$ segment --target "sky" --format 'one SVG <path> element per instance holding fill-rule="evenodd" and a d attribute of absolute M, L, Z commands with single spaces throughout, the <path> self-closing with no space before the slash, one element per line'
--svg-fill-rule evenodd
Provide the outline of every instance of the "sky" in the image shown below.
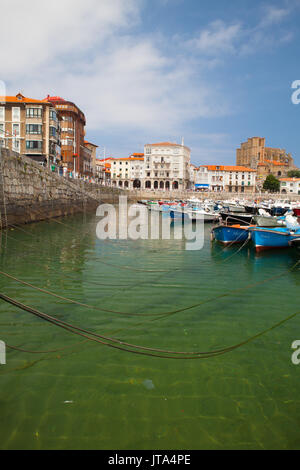
<path fill-rule="evenodd" d="M 38 99 L 51 95 L 60 96 L 77 104 L 87 117 L 86 138 L 99 146 L 98 156 L 126 157 L 134 152 L 143 152 L 144 144 L 166 141 L 184 143 L 191 149 L 191 161 L 195 164 L 235 164 L 236 152 L 241 143 L 254 136 L 266 137 L 266 146 L 283 148 L 295 158 L 295 163 L 300 167 L 300 105 L 292 102 L 292 83 L 300 79 L 300 0 L 263 1 L 259 0 L 56 0 L 47 3 L 37 0 L 1 0 L 0 57 L 0 79 L 5 83 L 7 95 L 16 95 L 19 91 L 26 96 Z"/>

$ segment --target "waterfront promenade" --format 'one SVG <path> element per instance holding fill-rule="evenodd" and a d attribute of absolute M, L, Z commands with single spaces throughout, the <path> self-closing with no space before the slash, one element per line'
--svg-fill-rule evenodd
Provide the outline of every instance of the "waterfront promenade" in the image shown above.
<path fill-rule="evenodd" d="M 7 150 L 2 149 L 0 163 L 0 228 L 12 225 L 34 222 L 81 212 L 94 211 L 99 203 L 107 203 L 118 204 L 120 195 L 127 195 L 129 202 L 136 202 L 140 200 L 186 200 L 191 198 L 221 200 L 231 199 L 258 200 L 270 199 L 277 200 L 300 200 L 300 195 L 290 194 L 207 192 L 197 192 L 190 190 L 173 190 L 169 191 L 159 190 L 126 190 L 111 186 L 104 186 L 98 183 L 90 183 L 84 180 L 67 178 L 54 173 L 28 158 Z"/>

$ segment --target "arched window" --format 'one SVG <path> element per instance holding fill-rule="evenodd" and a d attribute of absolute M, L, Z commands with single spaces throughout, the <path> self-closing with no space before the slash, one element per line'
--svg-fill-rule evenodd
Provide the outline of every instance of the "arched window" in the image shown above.
<path fill-rule="evenodd" d="M 146 189 L 151 189 L 151 181 L 146 181 L 145 186 Z"/>
<path fill-rule="evenodd" d="M 160 181 L 160 189 L 164 189 L 164 182 L 162 181 Z"/>
<path fill-rule="evenodd" d="M 141 189 L 141 184 L 140 180 L 136 179 L 137 180 L 134 180 L 133 184 L 133 188 L 139 189 L 140 187 Z"/>
<path fill-rule="evenodd" d="M 154 184 L 154 189 L 158 189 L 158 181 L 155 181 Z"/>

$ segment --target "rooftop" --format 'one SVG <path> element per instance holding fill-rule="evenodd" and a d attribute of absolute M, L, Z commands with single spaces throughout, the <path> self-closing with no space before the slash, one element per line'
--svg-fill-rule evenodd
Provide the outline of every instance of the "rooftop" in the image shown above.
<path fill-rule="evenodd" d="M 31 98 L 26 97 L 20 93 L 19 93 L 15 96 L 0 96 L 0 102 L 15 103 L 25 103 L 40 104 L 44 104 L 42 105 L 48 104 L 48 102 L 44 100 L 39 100 Z"/>
<path fill-rule="evenodd" d="M 233 166 L 215 165 L 200 165 L 200 167 L 205 167 L 210 171 L 224 171 L 245 172 L 256 172 L 256 170 L 242 166 Z"/>

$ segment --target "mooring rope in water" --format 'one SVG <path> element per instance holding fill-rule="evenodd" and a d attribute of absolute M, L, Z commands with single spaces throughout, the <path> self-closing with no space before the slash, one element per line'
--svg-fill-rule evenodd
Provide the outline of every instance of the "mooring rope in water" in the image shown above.
<path fill-rule="evenodd" d="M 93 259 L 102 264 L 110 267 L 137 272 L 154 273 L 160 273 L 193 272 L 200 272 L 196 269 L 191 270 L 191 268 L 174 268 L 167 270 L 147 270 L 138 268 L 134 268 L 130 266 L 115 265 L 104 261 L 103 258 L 99 258 L 98 256 L 94 256 Z M 242 234 L 240 234 L 237 239 L 232 242 L 223 248 L 222 249 L 222 253 L 226 249 L 233 245 L 239 238 Z M 225 262 L 229 259 L 238 254 L 245 245 L 239 249 L 235 253 L 221 262 Z M 27 232 L 23 229 L 21 229 L 17 226 L 10 224 L 16 229 L 18 229 L 25 233 L 26 233 L 30 236 L 35 237 L 34 235 Z M 221 253 L 211 257 L 215 259 L 219 257 L 223 254 Z M 62 222 L 58 222 L 63 225 L 68 226 Z M 13 240 L 19 242 L 12 237 L 9 237 Z M 58 221 L 54 219 L 50 219 L 56 222 Z M 26 242 L 21 242 L 24 244 Z"/>
<path fill-rule="evenodd" d="M 0 298 L 5 301 L 23 310 L 33 314 L 47 321 L 72 333 L 84 337 L 88 340 L 93 341 L 112 348 L 135 354 L 167 359 L 204 359 L 226 354 L 247 344 L 289 321 L 299 315 L 300 311 L 298 311 L 292 314 L 268 328 L 256 334 L 237 344 L 221 349 L 205 352 L 186 352 L 170 351 L 153 348 L 149 348 L 131 344 L 126 342 L 96 334 L 72 325 L 25 305 L 5 295 L 0 293 Z M 164 354 L 153 354 L 153 352 L 160 352 Z M 122 346 L 127 346 L 134 349 L 128 349 Z M 106 341 L 112 341 L 110 343 Z M 117 343 L 118 345 L 112 343 Z"/>
<path fill-rule="evenodd" d="M 99 307 L 81 303 L 74 300 L 54 293 L 45 289 L 43 289 L 21 280 L 7 273 L 0 271 L 0 274 L 4 276 L 29 287 L 47 294 L 70 302 L 82 306 L 96 310 L 109 313 L 113 313 L 121 315 L 136 316 L 141 316 L 145 317 L 150 316 L 156 316 L 160 319 L 198 307 L 206 303 L 217 300 L 235 293 L 247 290 L 258 285 L 261 285 L 272 280 L 282 277 L 285 273 L 294 270 L 300 263 L 300 258 L 292 267 L 285 270 L 281 273 L 277 274 L 266 279 L 246 286 L 244 287 L 235 289 L 205 300 L 195 304 L 178 309 L 166 312 L 154 313 L 146 313 L 140 314 L 138 313 L 134 314 L 130 312 L 121 312 L 107 309 L 103 309 Z"/>
<path fill-rule="evenodd" d="M 148 282 L 150 281 L 140 281 L 133 284 L 111 284 L 101 283 L 98 281 L 88 280 L 87 283 L 103 287 L 114 287 L 129 288 L 129 289 L 145 285 L 145 284 L 150 287 L 161 288 L 166 288 L 186 289 L 186 285 L 168 285 L 153 283 Z M 12 240 L 17 243 L 20 243 L 25 246 L 28 246 L 28 244 L 22 240 L 18 240 L 11 236 L 7 234 L 7 238 Z M 44 269 L 45 266 L 32 260 L 29 263 Z M 156 279 L 160 279 L 165 274 L 173 274 L 176 272 L 172 270 L 166 272 Z M 73 277 L 64 272 L 64 277 L 73 280 Z M 47 256 L 47 260 L 52 263 L 53 259 Z M 225 262 L 227 258 L 223 261 Z"/>
<path fill-rule="evenodd" d="M 76 343 L 72 345 L 66 346 L 62 348 L 52 350 L 42 351 L 36 351 L 25 349 L 19 347 L 6 344 L 6 346 L 8 349 L 15 350 L 19 352 L 22 352 L 32 354 L 49 354 L 54 353 L 61 352 L 74 347 L 78 345 L 81 345 L 87 342 L 87 340 L 82 340 L 84 341 L 76 342 Z"/>
<path fill-rule="evenodd" d="M 147 284 L 147 285 L 156 287 L 158 285 L 149 283 L 149 281 L 143 281 L 138 283 L 132 284 L 111 284 L 101 283 L 97 281 L 95 281 L 89 280 L 88 283 L 93 284 L 98 286 L 115 287 L 121 287 L 128 288 L 135 287 L 135 286 Z M 15 238 L 7 234 L 7 238 L 13 240 L 14 242 L 23 244 L 24 246 L 28 246 L 28 244 L 22 240 L 18 240 Z M 31 260 L 30 263 L 31 264 L 44 268 L 44 267 L 45 266 L 40 263 L 35 262 Z M 64 274 L 65 277 L 73 281 L 73 277 L 65 273 Z M 46 258 L 49 262 L 53 262 L 53 258 L 51 258 L 47 256 Z M 173 287 L 179 288 L 182 287 L 177 285 Z M 171 273 L 174 271 L 167 271 L 165 273 Z M 164 288 L 164 285 L 160 286 Z M 159 284 L 158 287 L 160 287 Z"/>

